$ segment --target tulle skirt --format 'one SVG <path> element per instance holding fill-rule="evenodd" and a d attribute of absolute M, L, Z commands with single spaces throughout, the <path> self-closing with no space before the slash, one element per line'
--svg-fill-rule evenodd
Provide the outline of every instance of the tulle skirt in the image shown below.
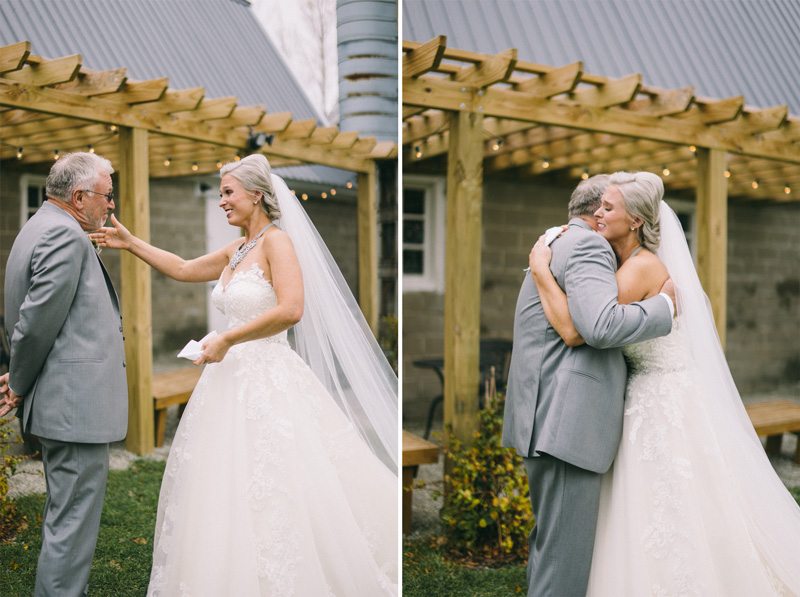
<path fill-rule="evenodd" d="M 373 454 L 301 358 L 282 342 L 254 341 L 233 347 L 222 362 L 207 366 L 187 406 L 174 438 L 161 488 L 155 537 L 153 565 L 148 596 L 329 596 L 374 596 L 397 594 L 397 479 Z"/>

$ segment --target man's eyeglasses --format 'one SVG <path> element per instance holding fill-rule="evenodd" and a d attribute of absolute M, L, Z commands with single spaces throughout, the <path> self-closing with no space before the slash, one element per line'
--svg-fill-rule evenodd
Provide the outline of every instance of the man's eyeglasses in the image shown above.
<path fill-rule="evenodd" d="M 92 190 L 84 189 L 83 192 L 86 192 L 98 195 L 101 195 L 105 197 L 108 203 L 110 203 L 114 201 L 114 196 L 113 191 L 107 194 L 100 193 Z"/>

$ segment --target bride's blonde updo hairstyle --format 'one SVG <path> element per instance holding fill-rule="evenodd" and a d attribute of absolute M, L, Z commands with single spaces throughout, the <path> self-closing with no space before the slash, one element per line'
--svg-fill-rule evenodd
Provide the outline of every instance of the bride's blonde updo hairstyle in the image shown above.
<path fill-rule="evenodd" d="M 638 227 L 637 233 L 640 244 L 650 251 L 655 253 L 660 244 L 660 203 L 663 197 L 664 189 L 663 181 L 658 175 L 648 172 L 642 171 L 638 172 L 616 172 L 611 175 L 608 183 L 609 187 L 616 187 L 620 192 L 623 198 L 624 207 L 628 214 L 642 221 L 642 225 Z"/>
<path fill-rule="evenodd" d="M 280 218 L 280 211 L 271 178 L 271 167 L 266 157 L 262 154 L 252 154 L 237 161 L 229 162 L 220 169 L 220 176 L 230 175 L 237 179 L 248 192 L 261 192 L 260 206 L 272 222 Z"/>

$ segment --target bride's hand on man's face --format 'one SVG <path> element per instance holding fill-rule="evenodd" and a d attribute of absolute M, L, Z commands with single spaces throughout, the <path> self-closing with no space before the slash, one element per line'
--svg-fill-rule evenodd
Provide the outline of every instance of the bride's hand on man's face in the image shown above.
<path fill-rule="evenodd" d="M 116 218 L 112 213 L 110 222 L 113 226 L 99 228 L 99 229 L 89 234 L 89 238 L 100 247 L 125 250 L 129 249 L 133 236 Z"/>
<path fill-rule="evenodd" d="M 226 339 L 224 334 L 218 334 L 206 341 L 202 344 L 203 352 L 199 358 L 192 362 L 196 365 L 200 365 L 219 362 L 223 360 L 231 345 Z"/>

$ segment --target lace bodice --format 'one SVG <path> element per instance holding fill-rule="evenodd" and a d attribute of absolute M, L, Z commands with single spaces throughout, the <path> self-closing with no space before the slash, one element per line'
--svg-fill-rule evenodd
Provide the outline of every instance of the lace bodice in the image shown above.
<path fill-rule="evenodd" d="M 248 267 L 235 272 L 226 285 L 221 276 L 213 290 L 211 297 L 215 307 L 228 317 L 228 328 L 236 327 L 252 320 L 277 304 L 277 298 L 271 283 L 265 279 L 263 270 L 254 262 Z M 263 340 L 270 342 L 287 343 L 287 332 L 285 331 Z"/>
<path fill-rule="evenodd" d="M 675 321 L 671 334 L 623 347 L 623 353 L 628 365 L 628 375 L 641 374 L 647 372 L 675 372 L 685 370 L 687 363 L 684 346 L 682 339 L 683 332 Z"/>

